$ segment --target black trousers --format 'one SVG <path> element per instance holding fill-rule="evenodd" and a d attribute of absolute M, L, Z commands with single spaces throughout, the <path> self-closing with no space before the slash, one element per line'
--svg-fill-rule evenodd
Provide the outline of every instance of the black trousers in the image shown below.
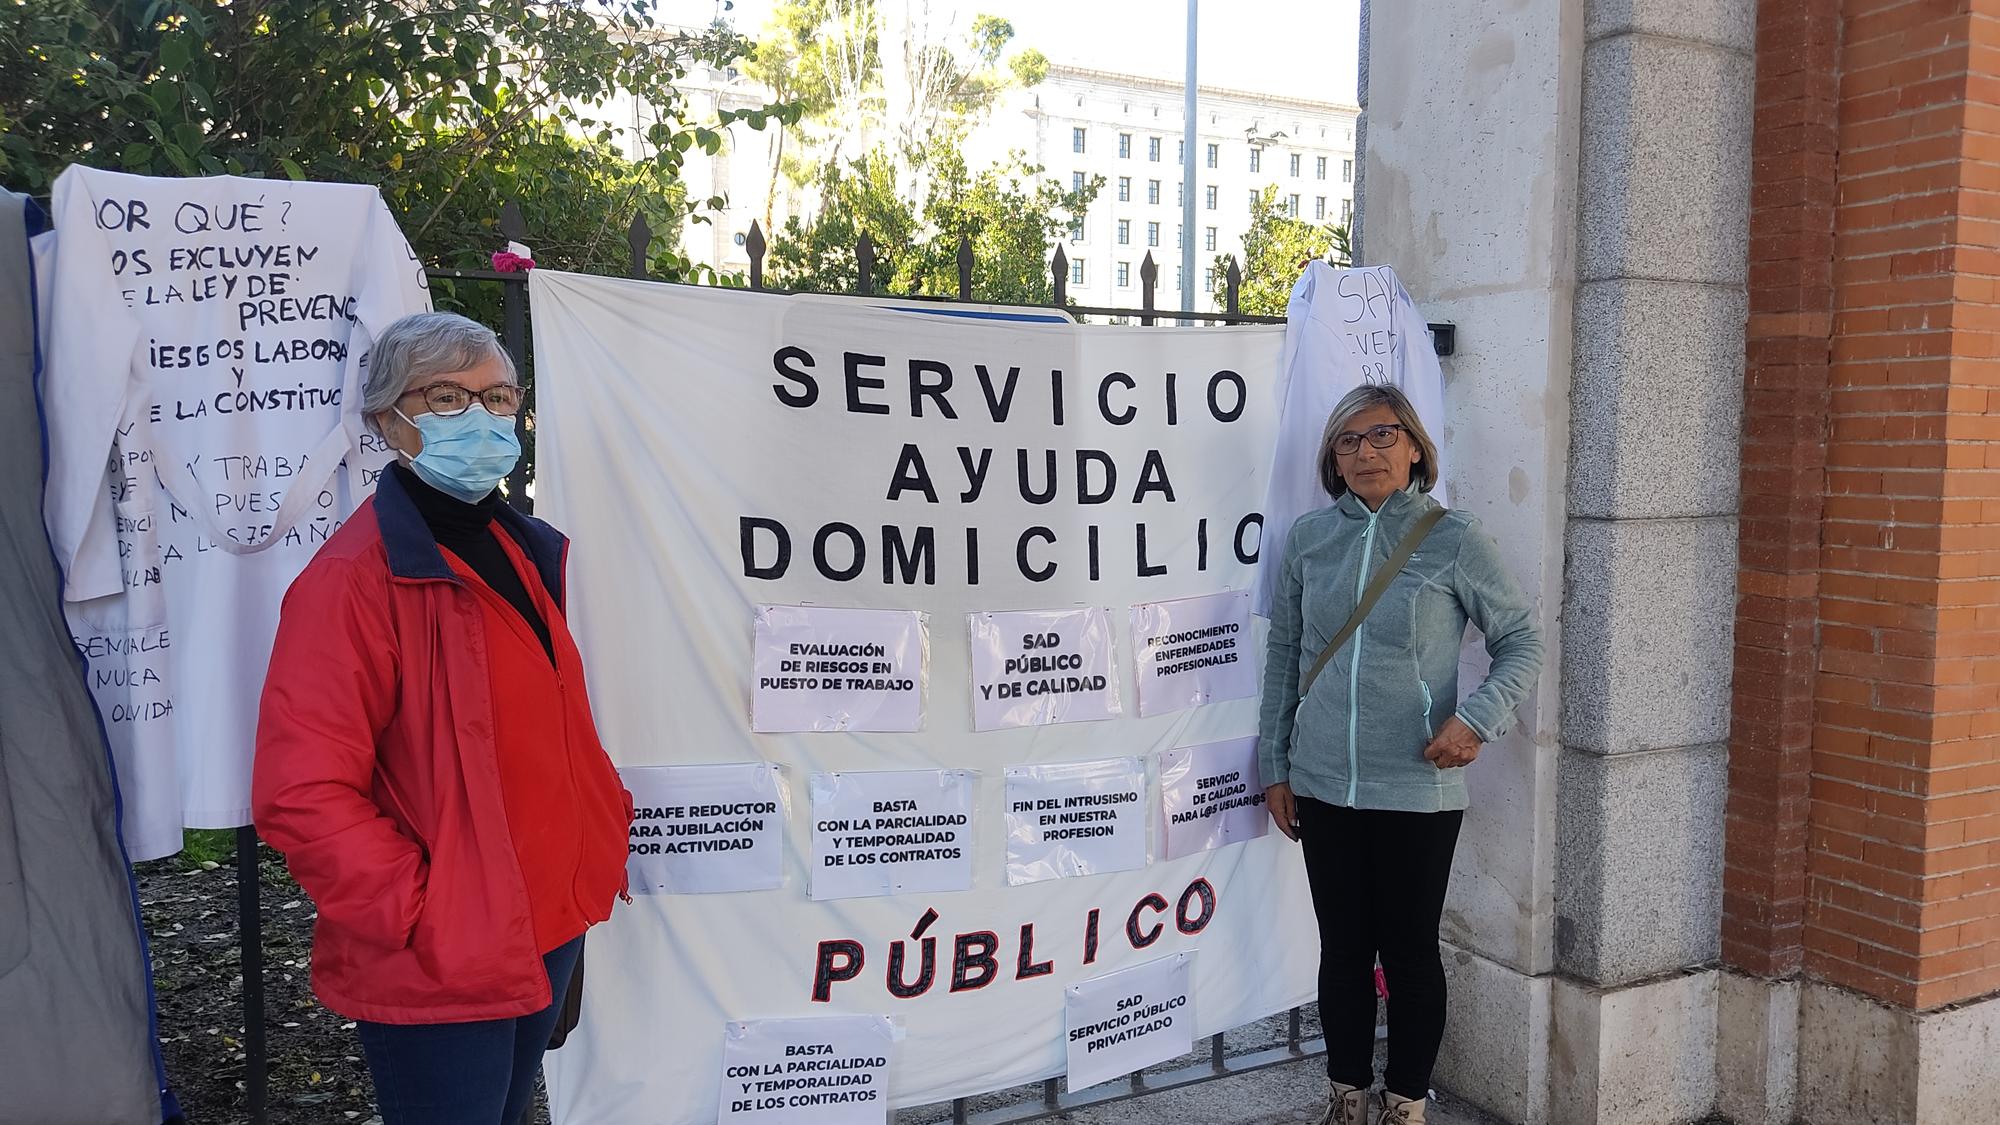
<path fill-rule="evenodd" d="M 1347 809 L 1299 796 L 1297 803 L 1299 833 L 1321 938 L 1319 1001 L 1331 1080 L 1363 1089 L 1372 1085 L 1376 1002 L 1374 967 L 1379 958 L 1387 984 L 1391 1041 L 1385 1088 L 1413 1100 L 1427 1097 L 1446 1018 L 1446 984 L 1439 947 L 1439 926 L 1463 812 L 1418 813 Z"/>

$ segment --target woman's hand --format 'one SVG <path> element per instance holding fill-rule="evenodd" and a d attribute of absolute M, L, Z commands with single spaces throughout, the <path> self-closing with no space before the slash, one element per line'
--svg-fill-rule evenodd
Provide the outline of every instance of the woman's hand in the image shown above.
<path fill-rule="evenodd" d="M 1267 807 L 1280 832 L 1293 841 L 1298 840 L 1295 797 L 1288 783 L 1277 783 L 1266 788 L 1266 801 Z"/>
<path fill-rule="evenodd" d="M 1457 717 L 1453 715 L 1426 747 L 1424 757 L 1440 769 L 1464 767 L 1476 759 L 1481 747 L 1481 739 L 1470 727 Z"/>

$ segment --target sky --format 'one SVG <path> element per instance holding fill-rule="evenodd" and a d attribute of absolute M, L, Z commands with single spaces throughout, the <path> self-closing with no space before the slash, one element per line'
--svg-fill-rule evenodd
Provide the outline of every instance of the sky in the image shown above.
<path fill-rule="evenodd" d="M 1209 0 L 1199 5 L 1198 76 L 1202 84 L 1353 104 L 1356 94 L 1359 0 Z M 988 13 L 1008 18 L 1016 26 L 1016 46 L 1038 48 L 1054 62 L 1175 80 L 1184 74 L 1186 7 L 1172 0 L 929 0 L 934 27 L 955 19 L 960 30 L 977 14 Z M 664 19 L 705 24 L 717 15 L 724 0 L 669 0 L 661 6 Z M 726 14 L 741 32 L 754 36 L 761 30 L 776 0 L 733 0 L 734 9 Z"/>

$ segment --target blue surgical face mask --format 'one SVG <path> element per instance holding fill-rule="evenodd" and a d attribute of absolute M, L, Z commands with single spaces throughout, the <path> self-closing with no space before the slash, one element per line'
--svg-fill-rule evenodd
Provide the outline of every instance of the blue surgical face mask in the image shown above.
<path fill-rule="evenodd" d="M 494 416 L 477 403 L 458 415 L 448 416 L 424 413 L 412 418 L 398 410 L 397 414 L 418 430 L 424 440 L 421 452 L 409 462 L 413 471 L 426 483 L 464 502 L 474 503 L 486 497 L 517 464 L 522 450 L 514 431 L 514 418 Z"/>

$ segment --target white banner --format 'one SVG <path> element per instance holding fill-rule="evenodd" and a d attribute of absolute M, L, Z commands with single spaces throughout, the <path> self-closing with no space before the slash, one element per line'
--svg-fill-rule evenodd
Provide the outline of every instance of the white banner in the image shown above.
<path fill-rule="evenodd" d="M 718 1125 L 880 1125 L 887 1120 L 889 1067 L 894 1044 L 894 1028 L 885 1016 L 836 1016 L 800 1019 L 773 1019 L 728 1023 L 725 1034 Z"/>
<path fill-rule="evenodd" d="M 1141 716 L 1149 716 L 1225 700 L 1248 698 L 1259 694 L 1258 663 L 1252 650 L 1251 599 L 1248 590 L 1132 606 L 1131 622 Z"/>
<path fill-rule="evenodd" d="M 786 837 L 786 888 L 773 892 L 639 898 L 592 931 L 582 1024 L 547 1064 L 558 1125 L 708 1125 L 718 1114 L 722 1025 L 729 1020 L 886 1013 L 906 1028 L 890 1078 L 892 1106 L 926 1104 L 1064 1074 L 1063 988 L 1077 980 L 1211 944 L 1229 954 L 1195 959 L 1196 1036 L 1234 1027 L 1311 999 L 1316 958 L 1309 896 L 1296 845 L 1278 837 L 1105 875 L 1008 885 L 1004 767 L 1101 760 L 1253 735 L 1256 702 L 1236 699 L 1169 714 L 974 732 L 969 616 L 998 611 L 1115 606 L 1120 633 L 1130 606 L 1247 588 L 1257 553 L 1263 458 L 1277 428 L 1277 327 L 1125 327 L 1022 323 L 911 313 L 847 301 L 531 272 L 537 388 L 537 512 L 573 537 L 569 617 L 584 653 L 594 713 L 607 748 L 621 766 L 770 761 L 801 785 L 817 772 L 975 770 L 969 891 L 817 900 L 812 803 L 795 800 Z M 747 624 L 761 604 L 925 612 L 933 625 L 924 731 L 756 733 L 745 714 L 755 685 Z M 1113 661 L 1120 699 L 1135 699 L 1130 660 Z M 1161 799 L 1149 781 L 1148 818 Z"/>
<path fill-rule="evenodd" d="M 811 893 L 815 900 L 967 890 L 972 886 L 972 812 L 975 775 L 965 770 L 816 773 L 811 782 L 814 857 Z"/>
<path fill-rule="evenodd" d="M 753 764 L 626 768 L 620 774 L 635 803 L 634 820 L 629 829 L 628 870 L 631 894 L 725 893 L 773 889 L 783 885 L 783 837 L 787 813 L 776 766 Z"/>
<path fill-rule="evenodd" d="M 970 616 L 974 726 L 978 730 L 1109 719 L 1121 714 L 1113 637 L 1109 617 L 1101 608 L 1047 612 L 987 612 Z"/>
<path fill-rule="evenodd" d="M 1166 835 L 1166 857 L 1173 859 L 1266 835 L 1270 825 L 1256 759 L 1256 739 L 1252 737 L 1170 750 L 1161 755 L 1160 776 Z"/>
<path fill-rule="evenodd" d="M 923 725 L 928 638 L 923 614 L 915 612 L 788 606 L 760 606 L 755 621 L 753 729 L 762 732 L 834 731 L 920 731 Z"/>
<path fill-rule="evenodd" d="M 1123 758 L 1101 761 L 1013 767 L 1006 769 L 1007 876 L 1010 886 L 1063 877 L 1093 875 L 1143 868 L 1147 862 L 1146 773 L 1142 759 Z"/>
<path fill-rule="evenodd" d="M 1193 1044 L 1189 961 L 1193 954 L 1184 952 L 1071 985 L 1065 990 L 1069 1091 L 1079 1090 L 1188 1053 Z"/>

